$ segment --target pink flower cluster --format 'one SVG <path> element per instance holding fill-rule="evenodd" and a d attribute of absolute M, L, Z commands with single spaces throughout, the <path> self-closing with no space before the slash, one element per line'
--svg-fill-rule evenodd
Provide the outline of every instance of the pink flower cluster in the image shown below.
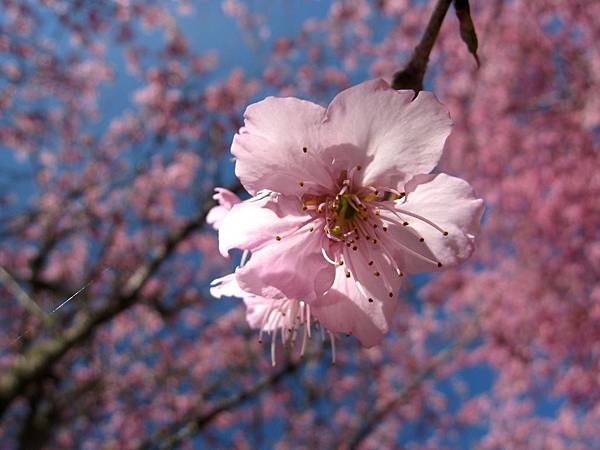
<path fill-rule="evenodd" d="M 233 139 L 232 152 L 236 160 L 236 174 L 253 198 L 241 203 L 234 194 L 220 189 L 215 197 L 220 203 L 208 218 L 219 231 L 219 248 L 225 257 L 232 248 L 247 252 L 236 272 L 213 282 L 212 295 L 243 297 L 248 309 L 248 321 L 252 327 L 274 335 L 280 334 L 284 342 L 302 334 L 302 351 L 309 336 L 313 319 L 328 331 L 334 351 L 334 332 L 355 335 L 365 347 L 377 345 L 388 330 L 399 300 L 398 293 L 404 274 L 438 270 L 443 267 L 456 265 L 471 255 L 483 210 L 483 203 L 465 181 L 445 174 L 429 174 L 440 158 L 452 125 L 447 110 L 428 92 L 396 91 L 383 80 L 366 82 L 341 92 L 327 108 L 296 98 L 268 98 L 247 108 L 244 125 Z"/>

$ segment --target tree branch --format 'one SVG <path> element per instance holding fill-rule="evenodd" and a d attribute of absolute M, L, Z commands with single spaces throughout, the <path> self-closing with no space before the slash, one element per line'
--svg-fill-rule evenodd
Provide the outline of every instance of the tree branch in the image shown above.
<path fill-rule="evenodd" d="M 425 30 L 410 59 L 405 68 L 395 73 L 393 77 L 392 86 L 396 90 L 405 89 L 412 89 L 417 92 L 423 90 L 423 80 L 426 72 L 430 54 L 437 38 L 442 24 L 446 14 L 453 0 L 438 0 L 431 15 Z"/>
<path fill-rule="evenodd" d="M 92 335 L 97 327 L 111 320 L 116 316 L 136 303 L 139 298 L 139 294 L 149 279 L 175 250 L 177 246 L 193 233 L 204 225 L 206 216 L 214 203 L 211 199 L 205 206 L 202 212 L 190 220 L 186 225 L 172 233 L 163 244 L 154 249 L 154 253 L 150 260 L 137 269 L 117 296 L 108 300 L 102 309 L 91 312 L 86 312 L 84 316 L 62 334 L 29 350 L 24 356 L 18 359 L 12 368 L 8 369 L 0 379 L 0 416 L 1 418 L 14 399 L 30 384 L 44 377 L 53 365 L 57 362 L 71 349 L 81 344 Z M 230 189 L 238 192 L 242 187 L 238 184 Z"/>
<path fill-rule="evenodd" d="M 353 430 L 351 431 L 349 436 L 342 445 L 336 444 L 333 448 L 337 449 L 341 448 L 354 450 L 358 448 L 365 438 L 369 436 L 385 418 L 389 414 L 398 408 L 399 405 L 407 401 L 417 388 L 426 380 L 435 374 L 435 372 L 440 366 L 448 361 L 460 349 L 467 343 L 462 339 L 453 345 L 437 354 L 427 366 L 422 371 L 418 373 L 399 391 L 395 397 L 379 407 L 374 412 L 367 414 L 365 420 L 361 420 L 360 424 Z"/>
<path fill-rule="evenodd" d="M 25 308 L 31 313 L 35 315 L 48 327 L 51 325 L 51 319 L 17 282 L 1 265 L 0 267 L 0 284 L 4 285 L 8 292 L 16 298 L 22 305 Z"/>
<path fill-rule="evenodd" d="M 305 356 L 305 358 L 296 362 L 290 362 L 281 370 L 271 375 L 265 377 L 247 389 L 229 398 L 214 406 L 209 410 L 204 412 L 199 410 L 188 420 L 179 422 L 158 433 L 153 437 L 141 444 L 138 450 L 163 450 L 175 448 L 198 432 L 220 414 L 238 406 L 245 401 L 252 398 L 260 393 L 267 388 L 276 384 L 286 376 L 295 372 L 304 362 L 313 356 Z"/>

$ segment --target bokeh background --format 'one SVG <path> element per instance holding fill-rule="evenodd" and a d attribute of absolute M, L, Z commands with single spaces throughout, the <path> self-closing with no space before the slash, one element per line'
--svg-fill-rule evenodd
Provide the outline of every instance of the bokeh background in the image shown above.
<path fill-rule="evenodd" d="M 0 449 L 272 448 L 543 449 L 600 449 L 600 45 L 600 2 L 593 0 L 471 0 L 471 9 L 479 40 L 479 70 L 460 38 L 454 8 L 449 11 L 433 51 L 425 85 L 450 109 L 455 125 L 439 169 L 467 179 L 488 204 L 476 254 L 462 268 L 411 278 L 406 282 L 393 330 L 379 347 L 363 350 L 353 337 L 337 337 L 337 364 L 332 367 L 329 343 L 314 337 L 303 360 L 295 349 L 279 347 L 277 367 L 271 368 L 268 346 L 246 325 L 243 304 L 237 299 L 213 299 L 208 292 L 209 281 L 230 271 L 239 256 L 226 260 L 218 254 L 215 232 L 203 223 L 215 185 L 226 186 L 242 194 L 227 150 L 247 104 L 269 95 L 297 96 L 325 104 L 344 87 L 375 77 L 389 79 L 408 59 L 433 9 L 434 0 L 0 0 Z"/>

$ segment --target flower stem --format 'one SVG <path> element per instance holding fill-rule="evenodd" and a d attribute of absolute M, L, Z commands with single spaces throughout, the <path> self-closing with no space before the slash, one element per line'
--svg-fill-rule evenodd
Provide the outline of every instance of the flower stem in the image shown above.
<path fill-rule="evenodd" d="M 404 89 L 412 89 L 417 92 L 423 90 L 423 81 L 426 71 L 430 54 L 437 38 L 441 26 L 452 1 L 453 0 L 438 0 L 430 17 L 427 26 L 408 63 L 403 69 L 395 73 L 392 82 L 392 87 L 397 90 Z"/>

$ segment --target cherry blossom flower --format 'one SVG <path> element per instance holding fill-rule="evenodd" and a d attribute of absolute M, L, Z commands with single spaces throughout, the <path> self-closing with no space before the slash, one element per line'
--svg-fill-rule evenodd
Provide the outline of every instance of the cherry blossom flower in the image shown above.
<path fill-rule="evenodd" d="M 259 331 L 259 342 L 262 342 L 264 333 L 271 336 L 271 356 L 272 366 L 276 365 L 276 342 L 279 334 L 284 345 L 289 341 L 295 342 L 301 333 L 301 342 L 300 355 L 304 354 L 308 338 L 312 335 L 311 324 L 319 325 L 319 319 L 311 314 L 311 306 L 300 300 L 284 298 L 280 299 L 272 299 L 254 295 L 241 289 L 236 281 L 235 274 L 231 273 L 212 281 L 210 292 L 215 298 L 230 297 L 238 297 L 243 299 L 246 309 L 246 319 L 250 327 Z M 216 187 L 213 198 L 218 202 L 209 212 L 206 221 L 217 231 L 223 219 L 233 206 L 241 202 L 237 195 L 224 188 Z M 323 327 L 323 339 L 326 331 L 330 338 L 332 350 L 332 362 L 335 363 L 335 336 Z M 245 251 L 239 266 L 244 266 L 249 253 Z"/>
<path fill-rule="evenodd" d="M 276 341 L 279 333 L 283 344 L 289 341 L 295 341 L 298 336 L 298 330 L 302 328 L 302 342 L 299 354 L 303 355 L 306 347 L 307 338 L 311 338 L 311 321 L 318 323 L 318 319 L 311 316 L 310 305 L 296 299 L 273 299 L 262 297 L 246 292 L 240 288 L 233 273 L 212 281 L 210 292 L 215 298 L 230 297 L 237 297 L 242 298 L 246 307 L 246 318 L 249 325 L 252 329 L 260 330 L 259 341 L 262 342 L 263 334 L 271 335 L 271 355 L 272 365 L 276 365 Z M 218 203 L 209 212 L 206 220 L 214 229 L 218 230 L 223 219 L 233 206 L 241 202 L 237 195 L 224 188 L 217 187 L 213 197 Z M 335 363 L 335 338 L 332 333 L 329 333 L 332 345 L 332 358 Z M 249 255 L 246 251 L 239 266 L 243 266 Z"/>
<path fill-rule="evenodd" d="M 309 305 L 324 327 L 331 331 L 353 334 L 366 346 L 376 345 L 388 330 L 390 319 L 395 309 L 400 282 L 405 272 L 431 271 L 461 262 L 471 255 L 483 208 L 483 201 L 475 196 L 467 182 L 444 174 L 427 175 L 439 161 L 452 124 L 447 111 L 429 92 L 421 92 L 413 99 L 413 91 L 394 91 L 382 79 L 360 84 L 340 93 L 327 108 L 300 99 L 271 97 L 247 107 L 244 126 L 233 139 L 232 152 L 236 159 L 236 174 L 254 199 L 233 206 L 219 226 L 219 247 L 224 256 L 233 247 L 251 252 L 250 260 L 235 271 L 236 281 L 243 292 L 270 299 L 295 299 Z"/>

